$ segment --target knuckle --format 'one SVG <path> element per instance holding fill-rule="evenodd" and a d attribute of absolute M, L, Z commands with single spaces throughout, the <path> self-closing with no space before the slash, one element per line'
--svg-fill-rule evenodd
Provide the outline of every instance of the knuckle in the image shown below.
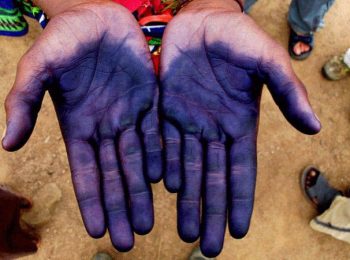
<path fill-rule="evenodd" d="M 116 198 L 112 198 L 114 199 L 107 199 L 105 202 L 105 206 L 106 210 L 110 213 L 112 212 L 116 213 L 118 212 L 125 211 L 126 209 L 125 204 L 123 200 Z"/>
<path fill-rule="evenodd" d="M 138 147 L 135 147 L 131 146 L 126 149 L 127 150 L 122 151 L 123 154 L 125 159 L 134 160 L 140 159 L 142 157 L 141 152 Z"/>
<path fill-rule="evenodd" d="M 138 188 L 140 189 L 131 190 L 130 192 L 130 196 L 134 198 L 137 197 L 148 197 L 150 196 L 150 192 L 149 191 L 142 188 Z"/>
<path fill-rule="evenodd" d="M 81 208 L 87 208 L 95 205 L 100 202 L 99 196 L 97 196 L 97 194 L 86 192 L 82 193 L 80 192 L 76 192 L 76 196 L 79 204 Z"/>

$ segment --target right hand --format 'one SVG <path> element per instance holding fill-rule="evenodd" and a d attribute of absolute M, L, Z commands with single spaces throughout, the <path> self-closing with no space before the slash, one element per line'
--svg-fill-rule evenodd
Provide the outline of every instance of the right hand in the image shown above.
<path fill-rule="evenodd" d="M 14 85 L 6 100 L 7 131 L 2 143 L 5 150 L 12 151 L 19 149 L 25 144 L 32 133 L 45 92 L 48 90 L 53 101 L 67 150 L 76 195 L 86 229 L 92 237 L 102 237 L 108 228 L 113 245 L 120 251 L 130 250 L 134 243 L 134 233 L 146 234 L 153 228 L 154 217 L 151 187 L 148 181 L 159 181 L 161 177 L 161 152 L 157 113 L 158 89 L 150 54 L 145 39 L 134 17 L 123 7 L 111 2 L 93 2 L 76 5 L 53 17 L 44 31 L 20 61 Z M 146 169 L 145 176 L 142 169 Z"/>
<path fill-rule="evenodd" d="M 310 105 L 304 85 L 296 76 L 290 64 L 290 59 L 285 50 L 258 27 L 247 15 L 243 14 L 238 4 L 231 0 L 194 0 L 179 12 L 169 24 L 164 34 L 161 61 L 161 114 L 164 119 L 164 134 L 166 153 L 166 171 L 164 178 L 167 189 L 173 192 L 178 192 L 178 229 L 180 237 L 187 242 L 193 242 L 200 237 L 201 250 L 207 257 L 214 257 L 219 254 L 223 246 L 227 221 L 231 235 L 236 238 L 242 238 L 248 231 L 253 208 L 257 165 L 257 152 L 256 148 L 259 120 L 261 92 L 265 82 L 276 103 L 288 121 L 298 130 L 307 134 L 315 134 L 320 131 L 321 126 Z"/>

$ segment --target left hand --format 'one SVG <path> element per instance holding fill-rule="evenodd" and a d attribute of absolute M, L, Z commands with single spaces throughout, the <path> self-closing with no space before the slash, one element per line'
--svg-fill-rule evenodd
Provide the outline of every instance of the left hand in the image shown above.
<path fill-rule="evenodd" d="M 230 232 L 233 237 L 240 238 L 247 233 L 253 208 L 257 161 L 256 148 L 260 100 L 263 83 L 267 83 L 269 90 L 280 109 L 288 121 L 301 132 L 308 134 L 316 134 L 320 129 L 320 124 L 313 112 L 308 100 L 305 88 L 293 72 L 287 52 L 258 27 L 247 15 L 243 14 L 239 6 L 235 1 L 221 0 L 215 1 L 195 0 L 183 9 L 169 24 L 164 35 L 161 64 L 161 116 L 165 117 L 164 131 L 166 159 L 165 185 L 171 191 L 178 191 L 178 229 L 180 237 L 185 241 L 193 242 L 201 235 L 201 249 L 205 255 L 213 257 L 220 253 L 224 239 L 227 211 Z M 203 198 L 202 217 L 202 226 L 200 222 L 200 205 Z"/>
<path fill-rule="evenodd" d="M 57 116 L 66 146 L 75 192 L 86 229 L 91 236 L 96 238 L 103 236 L 108 228 L 113 245 L 120 251 L 130 250 L 134 244 L 134 233 L 143 234 L 150 232 L 154 224 L 152 193 L 149 181 L 158 182 L 161 177 L 161 151 L 157 117 L 158 89 L 148 47 L 137 22 L 127 9 L 110 1 L 99 2 L 91 1 L 71 7 L 53 17 L 43 32 L 19 63 L 15 83 L 6 100 L 7 124 L 7 131 L 2 143 L 5 149 L 11 151 L 17 150 L 25 144 L 32 133 L 45 92 L 48 91 L 55 106 Z"/>

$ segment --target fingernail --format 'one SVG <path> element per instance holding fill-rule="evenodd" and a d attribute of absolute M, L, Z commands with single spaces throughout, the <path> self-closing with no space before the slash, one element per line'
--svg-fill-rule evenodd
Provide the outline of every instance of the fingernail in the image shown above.
<path fill-rule="evenodd" d="M 320 120 L 317 114 L 315 112 L 314 114 L 315 116 L 318 121 L 320 122 Z"/>
<path fill-rule="evenodd" d="M 6 125 L 2 135 L 1 140 L 3 140 L 6 134 L 7 128 L 7 127 Z"/>

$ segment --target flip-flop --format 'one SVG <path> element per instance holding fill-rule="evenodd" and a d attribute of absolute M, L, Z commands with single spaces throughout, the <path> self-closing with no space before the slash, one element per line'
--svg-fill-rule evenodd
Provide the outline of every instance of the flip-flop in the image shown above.
<path fill-rule="evenodd" d="M 342 194 L 340 191 L 330 186 L 327 180 L 324 176 L 322 172 L 314 166 L 307 166 L 303 171 L 301 177 L 301 188 L 305 196 L 317 209 L 321 213 L 328 209 L 335 197 Z"/>
<path fill-rule="evenodd" d="M 309 35 L 299 35 L 294 31 L 291 28 L 290 33 L 289 43 L 288 50 L 290 55 L 293 59 L 298 60 L 304 60 L 309 57 L 313 49 L 314 45 L 314 36 L 311 32 Z M 295 45 L 299 42 L 301 42 L 309 46 L 310 47 L 309 50 L 300 54 L 299 55 L 294 52 L 294 49 Z"/>

